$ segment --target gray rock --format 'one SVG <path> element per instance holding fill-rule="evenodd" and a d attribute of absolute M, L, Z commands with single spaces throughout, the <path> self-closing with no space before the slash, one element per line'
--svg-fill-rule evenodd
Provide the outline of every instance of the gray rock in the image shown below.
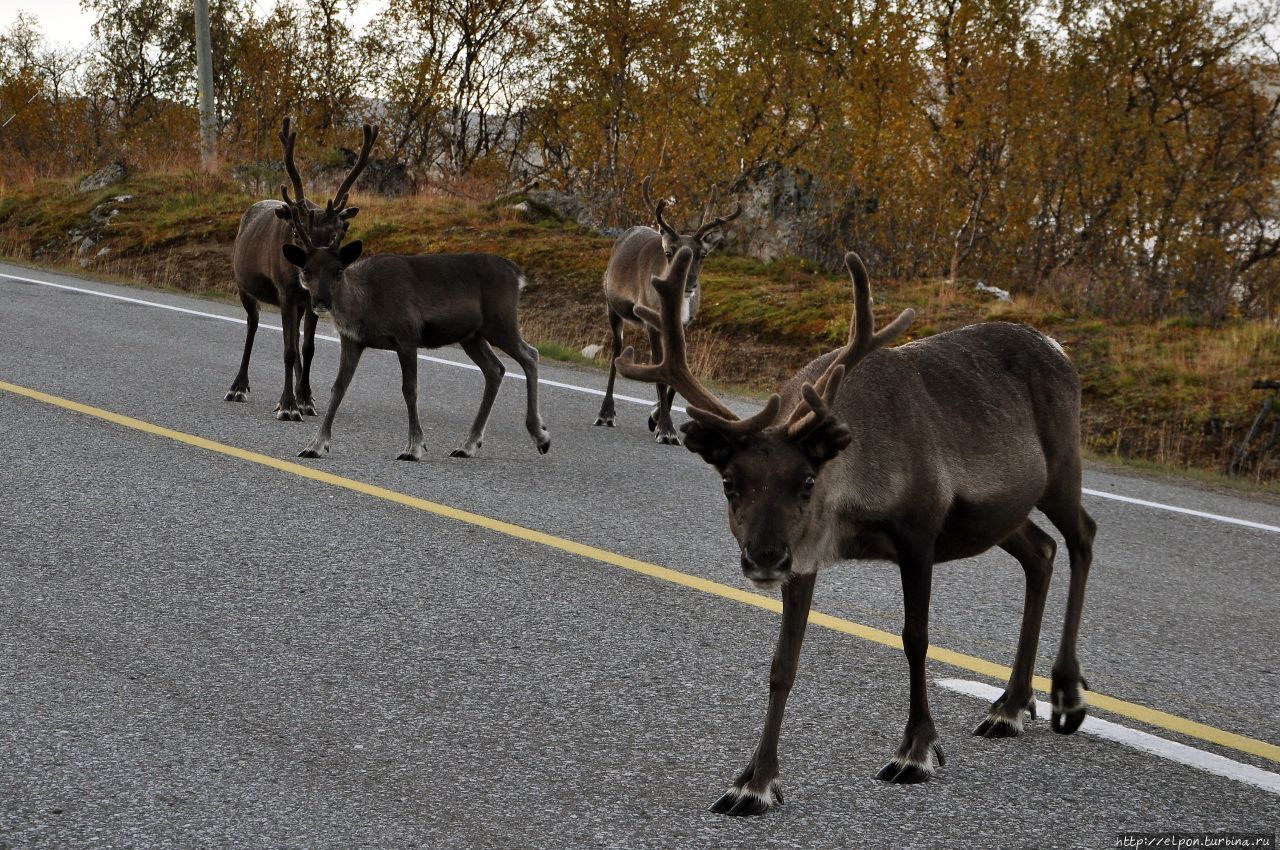
<path fill-rule="evenodd" d="M 86 236 L 79 240 L 77 250 L 77 254 L 82 256 L 86 254 L 97 244 L 93 238 Z"/>
<path fill-rule="evenodd" d="M 128 169 L 123 161 L 115 161 L 102 168 L 81 180 L 77 187 L 79 192 L 88 192 L 97 191 L 122 181 L 127 177 Z"/>
<path fill-rule="evenodd" d="M 622 230 L 605 226 L 605 213 L 580 198 L 555 189 L 530 191 L 526 196 L 531 204 L 549 211 L 562 219 L 572 221 L 591 230 L 605 235 L 616 236 Z"/>
<path fill-rule="evenodd" d="M 974 286 L 977 291 L 991 295 L 995 298 L 1007 302 L 1012 302 L 1012 297 L 1009 292 L 1001 288 L 988 285 L 981 281 L 977 281 Z"/>

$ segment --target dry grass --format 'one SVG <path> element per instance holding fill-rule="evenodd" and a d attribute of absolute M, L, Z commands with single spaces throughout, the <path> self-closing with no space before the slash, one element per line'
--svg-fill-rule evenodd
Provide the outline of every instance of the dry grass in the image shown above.
<path fill-rule="evenodd" d="M 1084 387 L 1084 428 L 1087 447 L 1100 455 L 1145 459 L 1173 467 L 1222 470 L 1256 414 L 1262 395 L 1248 388 L 1254 377 L 1280 377 L 1280 324 L 1237 320 L 1216 328 L 1185 320 L 1145 323 L 1108 321 L 1075 311 L 1060 293 L 1043 290 L 1006 303 L 938 279 L 910 281 L 873 280 L 877 319 L 883 323 L 909 305 L 919 316 L 908 337 L 917 338 L 986 319 L 1028 322 L 1064 343 L 1080 370 Z M 124 185 L 88 195 L 75 192 L 72 181 L 8 180 L 0 200 L 0 254 L 29 261 L 81 268 L 170 289 L 231 298 L 230 250 L 241 212 L 256 199 L 223 177 L 191 170 L 176 162 L 170 173 L 134 175 Z M 522 299 L 522 324 L 526 337 L 558 355 L 573 357 L 587 344 L 603 346 L 596 363 L 607 364 L 609 340 L 600 282 L 612 242 L 568 222 L 528 218 L 507 203 L 491 204 L 493 185 L 477 181 L 427 186 L 412 197 L 395 199 L 358 195 L 353 202 L 362 208 L 352 233 L 380 252 L 489 251 L 509 257 L 524 266 L 531 282 Z M 847 275 L 829 275 L 795 259 L 764 265 L 741 257 L 712 255 L 703 270 L 703 308 L 689 338 L 690 360 L 698 374 L 723 385 L 767 392 L 814 356 L 841 343 L 847 334 L 852 298 Z M 90 256 L 80 258 L 66 231 L 85 226 L 94 206 L 121 193 L 135 196 L 104 229 Z M 1259 482 L 1280 480 L 1280 447 L 1254 461 L 1246 473 Z M 647 339 L 632 327 L 625 338 L 641 358 L 648 357 Z"/>

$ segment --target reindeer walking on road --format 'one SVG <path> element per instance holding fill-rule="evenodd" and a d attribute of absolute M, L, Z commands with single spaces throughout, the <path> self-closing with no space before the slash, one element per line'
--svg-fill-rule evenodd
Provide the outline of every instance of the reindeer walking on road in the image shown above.
<path fill-rule="evenodd" d="M 615 242 L 604 276 L 604 287 L 612 341 L 610 370 L 605 397 L 594 425 L 614 427 L 616 422 L 614 391 L 616 372 L 613 362 L 622 352 L 624 323 L 645 324 L 654 358 L 658 356 L 661 344 L 660 328 L 643 323 L 636 311 L 637 305 L 654 311 L 658 306 L 658 296 L 649 283 L 651 278 L 662 273 L 677 251 L 682 248 L 690 252 L 691 258 L 681 305 L 681 324 L 686 327 L 696 316 L 700 302 L 699 274 L 704 257 L 723 240 L 722 228 L 742 214 L 739 204 L 731 214 L 708 221 L 707 217 L 717 200 L 714 188 L 693 233 L 682 234 L 668 223 L 664 216 L 665 198 L 655 205 L 650 197 L 651 177 L 646 177 L 641 186 L 646 207 L 654 209 L 658 227 L 639 226 L 628 229 Z M 678 444 L 679 440 L 671 421 L 670 413 L 675 391 L 661 383 L 657 386 L 658 402 L 649 416 L 648 425 L 660 444 Z"/>
<path fill-rule="evenodd" d="M 538 409 L 538 351 L 521 337 L 518 325 L 518 300 L 526 280 L 520 269 L 509 260 L 490 254 L 373 255 L 360 261 L 361 241 L 340 245 L 340 236 L 325 244 L 318 244 L 299 229 L 303 246 L 284 245 L 281 253 L 299 272 L 299 278 L 318 314 L 331 316 L 341 339 L 341 361 L 319 434 L 299 456 L 317 458 L 329 453 L 333 420 L 366 347 L 396 351 L 402 371 L 402 390 L 409 417 L 409 440 L 397 459 L 415 461 L 422 460 L 425 444 L 417 409 L 417 349 L 459 344 L 484 375 L 485 387 L 479 411 L 463 444 L 452 452 L 453 457 L 473 457 L 482 445 L 486 423 L 506 370 L 491 346 L 495 346 L 516 360 L 526 375 L 527 408 L 526 427 L 541 454 L 550 450 L 550 436 Z"/>
<path fill-rule="evenodd" d="M 1096 525 L 1081 506 L 1080 385 L 1076 371 L 1059 344 L 1026 326 L 1002 323 L 976 325 L 886 349 L 915 319 L 910 309 L 878 333 L 874 330 L 868 276 L 857 254 L 845 256 L 854 288 L 855 310 L 848 344 L 805 365 L 755 416 L 741 420 L 698 381 L 687 366 L 682 319 L 684 282 L 694 254 L 681 248 L 664 276 L 652 278 L 662 312 L 638 305 L 637 316 L 662 330 L 662 361 L 639 366 L 630 347 L 616 361 L 623 376 L 673 387 L 689 400 L 691 421 L 683 426 L 686 447 L 714 466 L 722 478 L 731 530 L 739 545 L 743 575 L 760 587 L 781 587 L 784 613 L 771 671 L 765 729 L 750 761 L 712 810 L 733 815 L 760 815 L 780 802 L 778 743 L 785 703 L 793 683 L 818 570 L 845 559 L 885 559 L 899 565 L 906 613 L 902 637 L 910 673 L 909 717 L 899 747 L 877 778 L 897 784 L 931 779 L 944 759 L 928 702 L 925 669 L 932 570 L 936 563 L 973 556 L 998 545 L 1021 563 L 1026 583 L 1022 625 L 1009 683 L 974 733 L 990 738 L 1017 736 L 1035 704 L 1031 681 L 1056 544 L 1029 516 L 1034 508 L 1042 511 L 1067 542 L 1071 575 L 1061 643 L 1052 670 L 1052 729 L 1067 735 L 1081 727 L 1086 711 L 1077 641 Z"/>

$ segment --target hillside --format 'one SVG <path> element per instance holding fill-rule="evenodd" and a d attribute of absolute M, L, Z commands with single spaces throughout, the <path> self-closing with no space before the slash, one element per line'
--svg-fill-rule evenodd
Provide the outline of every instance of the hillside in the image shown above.
<path fill-rule="evenodd" d="M 1026 321 L 1064 343 L 1080 370 L 1084 386 L 1084 428 L 1087 447 L 1095 453 L 1207 471 L 1221 471 L 1257 413 L 1263 395 L 1248 388 L 1253 379 L 1280 373 L 1280 326 L 1237 319 L 1215 327 L 1182 318 L 1153 324 L 1107 320 L 1075 312 L 1071 306 L 1042 297 L 1018 297 L 1006 304 L 965 285 L 953 290 L 940 279 L 905 281 L 878 279 L 871 268 L 878 319 L 884 322 L 908 305 L 919 315 L 907 338 L 917 338 L 981 320 Z M 229 258 L 240 214 L 255 199 L 227 179 L 191 174 L 136 174 L 123 183 L 97 192 L 77 193 L 73 181 L 42 181 L 23 187 L 7 187 L 0 203 L 0 255 L 31 262 L 81 269 L 165 288 L 230 299 L 235 297 Z M 521 305 L 525 335 L 551 357 L 571 357 L 587 344 L 608 342 L 600 282 L 612 241 L 548 214 L 527 214 L 512 207 L 437 195 L 394 199 L 360 196 L 351 234 L 377 252 L 488 251 L 505 255 L 524 266 L 531 282 Z M 847 278 L 822 274 L 803 262 L 786 260 L 765 265 L 739 257 L 713 254 L 703 269 L 703 309 L 690 336 L 691 359 L 700 375 L 751 391 L 767 391 L 809 358 L 838 344 L 847 332 L 851 299 Z M 1280 482 L 1280 446 L 1247 471 L 1255 483 Z M 634 332 L 627 340 L 644 351 L 644 342 Z"/>

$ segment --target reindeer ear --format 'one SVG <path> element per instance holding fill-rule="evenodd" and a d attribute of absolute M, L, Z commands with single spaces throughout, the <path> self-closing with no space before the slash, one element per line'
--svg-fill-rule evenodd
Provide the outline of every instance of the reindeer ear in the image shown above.
<path fill-rule="evenodd" d="M 357 240 L 342 246 L 339 251 L 339 259 L 343 266 L 348 266 L 355 262 L 362 253 L 363 245 L 361 240 Z"/>
<path fill-rule="evenodd" d="M 291 218 L 291 212 L 289 206 L 275 207 L 275 215 L 282 220 L 289 221 Z"/>
<path fill-rule="evenodd" d="M 852 442 L 852 432 L 841 420 L 833 416 L 828 416 L 820 422 L 816 423 L 794 438 L 816 468 L 833 459 Z"/>
<path fill-rule="evenodd" d="M 290 263 L 300 268 L 305 266 L 307 256 L 305 251 L 300 247 L 291 243 L 287 243 L 282 246 L 283 257 Z"/>
<path fill-rule="evenodd" d="M 732 445 L 725 435 L 713 428 L 703 425 L 695 420 L 691 420 L 680 426 L 684 436 L 684 444 L 687 449 L 698 454 L 708 463 L 721 469 L 731 459 L 733 452 Z"/>
<path fill-rule="evenodd" d="M 358 213 L 360 208 L 356 207 L 347 207 L 339 214 L 339 218 L 345 221 L 354 218 Z"/>

